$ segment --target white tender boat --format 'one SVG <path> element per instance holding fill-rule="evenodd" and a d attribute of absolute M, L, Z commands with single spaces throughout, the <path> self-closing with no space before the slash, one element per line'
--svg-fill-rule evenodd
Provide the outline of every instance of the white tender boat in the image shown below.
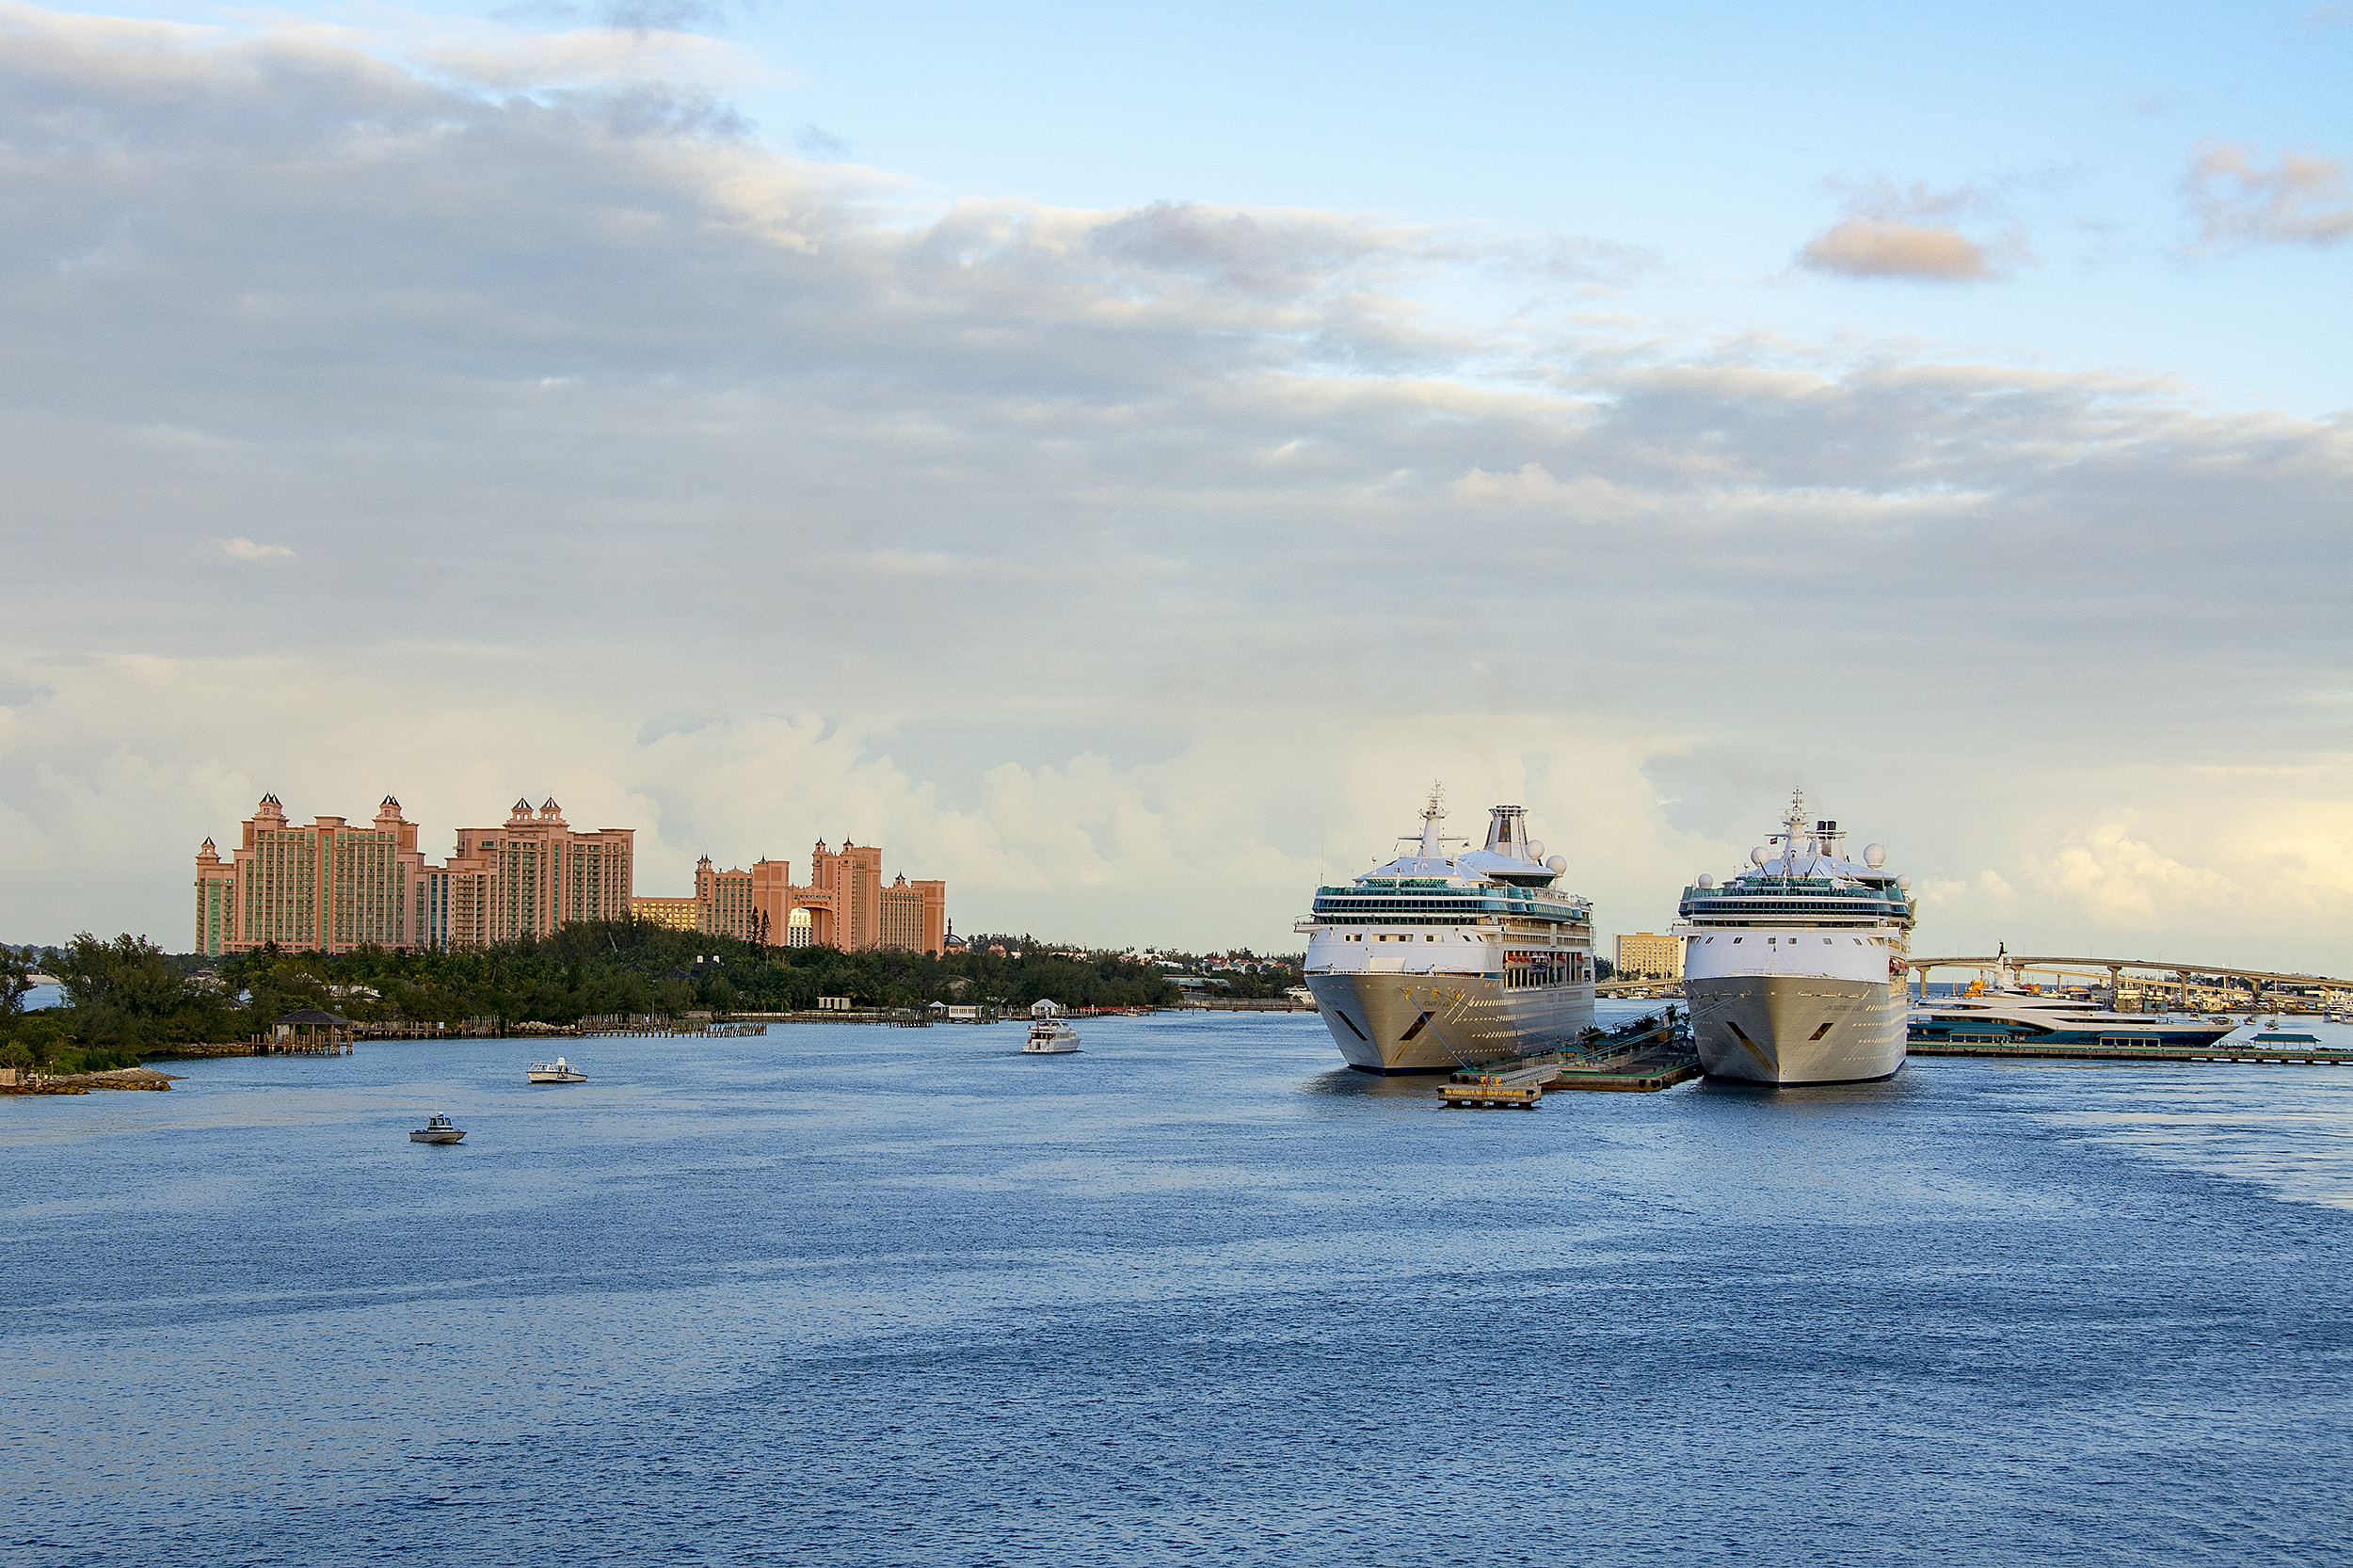
<path fill-rule="evenodd" d="M 561 1056 L 551 1063 L 534 1063 L 527 1068 L 527 1080 L 534 1084 L 553 1084 L 587 1082 L 587 1076 Z"/>
<path fill-rule="evenodd" d="M 1080 1048 L 1078 1032 L 1070 1024 L 1048 1016 L 1033 1023 L 1022 1048 L 1024 1054 L 1062 1054 L 1078 1052 Z"/>
<path fill-rule="evenodd" d="M 410 1142 L 434 1144 L 456 1144 L 465 1136 L 463 1129 L 457 1128 L 446 1114 L 432 1114 L 424 1128 L 412 1130 L 409 1134 Z"/>

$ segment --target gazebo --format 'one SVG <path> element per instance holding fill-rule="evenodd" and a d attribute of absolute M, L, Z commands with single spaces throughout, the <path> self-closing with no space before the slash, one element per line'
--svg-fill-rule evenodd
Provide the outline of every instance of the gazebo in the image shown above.
<path fill-rule="evenodd" d="M 274 1048 L 313 1050 L 348 1044 L 353 1021 L 322 1009 L 303 1008 L 271 1020 L 269 1043 Z"/>

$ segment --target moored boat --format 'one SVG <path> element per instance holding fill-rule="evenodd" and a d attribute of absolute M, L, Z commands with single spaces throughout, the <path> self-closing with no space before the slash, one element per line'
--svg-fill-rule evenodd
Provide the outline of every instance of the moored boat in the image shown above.
<path fill-rule="evenodd" d="M 563 1084 L 587 1081 L 587 1075 L 560 1056 L 551 1063 L 534 1063 L 527 1069 L 527 1080 L 534 1084 Z"/>

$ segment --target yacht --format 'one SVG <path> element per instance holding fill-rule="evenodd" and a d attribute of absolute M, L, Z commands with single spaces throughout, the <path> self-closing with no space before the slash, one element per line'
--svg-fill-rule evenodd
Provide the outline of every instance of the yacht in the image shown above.
<path fill-rule="evenodd" d="M 534 1084 L 563 1084 L 587 1081 L 587 1076 L 560 1056 L 552 1063 L 534 1063 L 527 1069 L 527 1080 Z"/>
<path fill-rule="evenodd" d="M 436 1113 L 430 1116 L 425 1128 L 412 1130 L 408 1135 L 411 1142 L 434 1144 L 456 1144 L 465 1136 L 463 1129 L 457 1128 L 447 1115 Z"/>
<path fill-rule="evenodd" d="M 1925 1047 L 1932 1045 L 2205 1046 L 2232 1033 L 2238 1024 L 2234 1018 L 2210 1018 L 2118 1013 L 2087 1001 L 2017 988 L 2007 961 L 1997 961 L 1994 985 L 1945 1000 L 1923 999 L 1910 1013 L 1909 1041 Z"/>
<path fill-rule="evenodd" d="M 1022 1049 L 1024 1054 L 1059 1054 L 1075 1053 L 1080 1048 L 1077 1030 L 1066 1022 L 1049 1016 L 1038 1019 L 1032 1025 Z"/>
<path fill-rule="evenodd" d="M 1321 886 L 1296 931 L 1308 936 L 1305 984 L 1346 1064 L 1358 1070 L 1384 1074 L 1450 1072 L 1500 1060 L 1571 1048 L 1593 1025 L 1594 978 L 1590 902 L 1557 888 L 1567 864 L 1528 838 L 1524 808 L 1494 806 L 1481 849 L 1449 848 L 1468 841 L 1442 834 L 1442 794 L 1433 787 L 1417 834 L 1400 838 L 1412 848 L 1343 886 Z"/>
<path fill-rule="evenodd" d="M 1808 821 L 1801 792 L 1794 792 L 1780 831 L 1751 853 L 1751 868 L 1719 885 L 1705 873 L 1682 894 L 1674 934 L 1683 942 L 1683 976 L 1689 1021 L 1703 1065 L 1709 1076 L 1778 1085 L 1821 1084 L 1882 1080 L 1899 1071 L 1905 1058 L 1908 944 L 1916 915 L 1907 878 L 1886 872 L 1883 846 L 1868 845 L 1858 863 L 1844 855 L 1845 832 L 1832 820 Z"/>

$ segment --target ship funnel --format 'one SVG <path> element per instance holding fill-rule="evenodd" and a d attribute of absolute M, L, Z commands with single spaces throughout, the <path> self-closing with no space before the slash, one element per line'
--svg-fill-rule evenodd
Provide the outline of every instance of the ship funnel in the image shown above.
<path fill-rule="evenodd" d="M 1514 858 L 1529 858 L 1524 807 L 1498 804 L 1491 808 L 1491 820 L 1484 848 L 1489 852 Z"/>

